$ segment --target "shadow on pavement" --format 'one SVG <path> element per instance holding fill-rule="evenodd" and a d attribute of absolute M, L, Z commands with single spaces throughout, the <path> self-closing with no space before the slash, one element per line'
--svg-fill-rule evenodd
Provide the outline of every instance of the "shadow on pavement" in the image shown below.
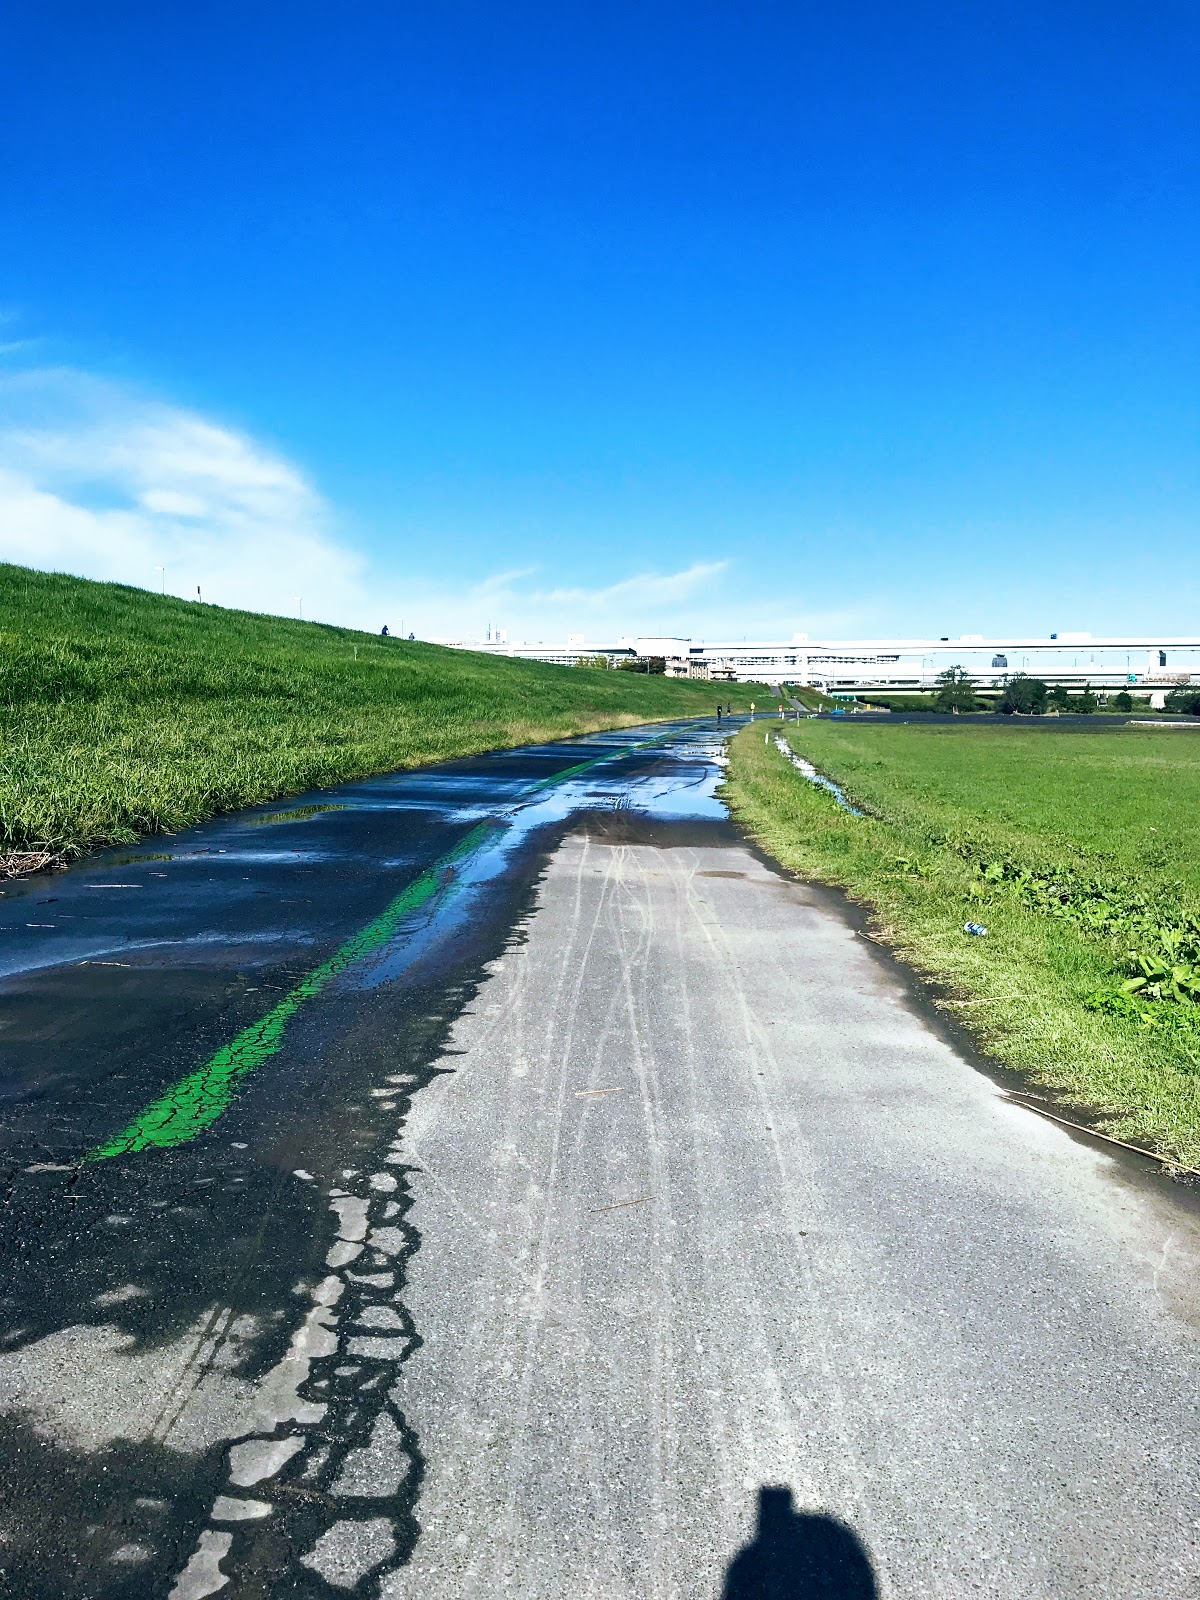
<path fill-rule="evenodd" d="M 743 1548 L 729 1565 L 721 1600 L 874 1600 L 878 1593 L 870 1558 L 854 1531 L 835 1519 L 821 1514 L 795 1511 L 790 1488 L 765 1486 L 759 1489 L 758 1524 L 754 1541 Z"/>

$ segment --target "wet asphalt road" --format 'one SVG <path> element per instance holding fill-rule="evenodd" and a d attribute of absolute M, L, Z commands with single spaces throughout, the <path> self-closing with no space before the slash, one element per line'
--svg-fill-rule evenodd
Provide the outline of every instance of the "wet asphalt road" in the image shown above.
<path fill-rule="evenodd" d="M 0 1337 L 3 1591 L 17 1596 L 412 1595 L 750 1596 L 761 1573 L 791 1574 L 781 1595 L 1191 1595 L 1198 1581 L 1196 1212 L 1169 1186 L 1015 1108 L 935 1030 L 901 974 L 856 937 L 842 905 L 762 865 L 722 818 L 714 728 L 619 733 L 386 778 L 261 809 L 7 891 L 0 903 L 5 1222 Z"/>
<path fill-rule="evenodd" d="M 309 1372 L 295 1342 L 323 1348 L 312 1304 L 368 1196 L 387 1239 L 367 1256 L 380 1282 L 353 1285 L 367 1318 L 390 1319 L 403 1258 L 417 1243 L 405 1228 L 404 1171 L 386 1192 L 366 1180 L 396 1160 L 389 1150 L 413 1092 L 439 1070 L 450 1026 L 520 922 L 547 854 L 583 809 L 655 804 L 711 786 L 713 738 L 688 726 L 663 750 L 661 728 L 620 732 L 376 779 L 239 813 L 136 850 L 108 852 L 76 870 L 7 886 L 0 902 L 3 1218 L 0 1312 L 0 1452 L 5 1490 L 0 1557 L 4 1592 L 22 1596 L 166 1594 L 193 1554 L 227 1474 L 231 1438 L 284 1434 L 322 1407 L 327 1461 L 285 1491 L 244 1559 L 236 1592 L 340 1592 L 296 1562 L 331 1520 L 328 1487 L 378 1411 L 413 1334 L 402 1328 L 371 1370 Z M 280 1050 L 241 1079 L 228 1109 L 189 1143 L 85 1160 L 283 1000 L 432 868 L 438 890 L 289 1017 Z M 400 1553 L 411 1543 L 419 1447 L 396 1419 L 405 1470 L 388 1503 Z M 460 860 L 446 860 L 487 822 L 500 824 Z M 330 1202 L 353 1202 L 341 1221 Z"/>

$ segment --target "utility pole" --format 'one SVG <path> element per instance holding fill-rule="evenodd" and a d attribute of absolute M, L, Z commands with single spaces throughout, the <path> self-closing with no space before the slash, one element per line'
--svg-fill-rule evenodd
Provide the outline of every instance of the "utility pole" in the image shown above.
<path fill-rule="evenodd" d="M 165 597 L 165 566 L 156 566 L 154 570 L 158 571 L 162 574 L 161 587 L 161 592 Z"/>

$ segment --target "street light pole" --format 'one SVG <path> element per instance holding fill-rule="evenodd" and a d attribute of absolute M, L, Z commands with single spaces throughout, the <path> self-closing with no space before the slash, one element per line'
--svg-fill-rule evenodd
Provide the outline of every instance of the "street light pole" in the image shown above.
<path fill-rule="evenodd" d="M 161 592 L 165 597 L 165 566 L 156 566 L 154 570 L 158 571 L 162 574 L 161 587 Z"/>

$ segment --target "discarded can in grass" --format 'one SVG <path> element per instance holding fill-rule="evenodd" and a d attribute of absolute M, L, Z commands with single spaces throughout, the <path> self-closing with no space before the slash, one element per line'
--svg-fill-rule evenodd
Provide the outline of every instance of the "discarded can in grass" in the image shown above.
<path fill-rule="evenodd" d="M 986 935 L 988 930 L 984 925 L 974 922 L 966 922 L 963 927 L 963 931 L 968 935 L 979 936 Z"/>

